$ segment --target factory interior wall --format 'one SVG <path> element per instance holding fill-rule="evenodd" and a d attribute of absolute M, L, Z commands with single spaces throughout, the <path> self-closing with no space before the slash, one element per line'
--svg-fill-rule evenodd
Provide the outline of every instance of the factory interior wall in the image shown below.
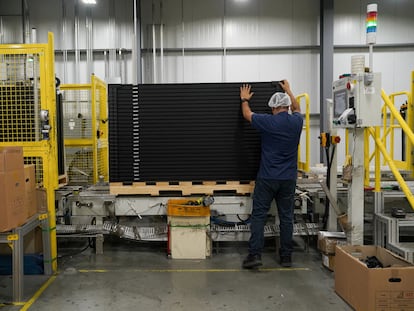
<path fill-rule="evenodd" d="M 319 95 L 320 0 L 249 0 L 141 0 L 140 14 L 141 28 L 141 63 L 143 83 L 183 83 L 265 81 L 288 78 L 295 93 L 308 93 L 310 97 L 312 118 L 311 141 L 315 147 L 319 134 L 319 108 L 321 99 Z M 54 32 L 56 55 L 56 74 L 63 83 L 89 83 L 90 71 L 109 82 L 115 80 L 124 83 L 134 83 L 133 51 L 134 47 L 134 0 L 98 0 L 94 7 L 85 7 L 81 1 L 55 0 L 27 0 L 30 29 L 37 28 L 37 42 L 47 42 L 47 32 Z M 383 88 L 388 93 L 410 89 L 410 73 L 414 68 L 414 43 L 413 20 L 410 15 L 414 10 L 414 2 L 409 0 L 378 0 L 378 27 L 377 44 L 374 48 L 374 71 L 382 72 Z M 366 5 L 374 1 L 360 0 L 346 1 L 334 0 L 334 70 L 332 79 L 336 80 L 340 74 L 350 72 L 351 55 L 364 54 L 368 63 L 368 48 L 365 44 L 365 19 Z M 21 1 L 0 0 L 0 43 L 22 43 L 24 34 L 21 12 Z M 311 166 L 319 162 L 319 147 L 311 150 Z M 88 48 L 92 53 L 92 61 L 86 58 Z M 80 56 L 77 62 L 75 55 L 77 49 Z"/>

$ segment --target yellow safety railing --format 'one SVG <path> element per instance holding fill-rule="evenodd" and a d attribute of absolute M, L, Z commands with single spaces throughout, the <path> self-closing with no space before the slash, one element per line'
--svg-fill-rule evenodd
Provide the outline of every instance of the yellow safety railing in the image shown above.
<path fill-rule="evenodd" d="M 367 129 L 371 135 L 374 139 L 376 144 L 376 148 L 381 152 L 386 162 L 390 168 L 406 197 L 413 210 L 414 208 L 414 196 L 401 174 L 398 168 L 388 152 L 387 153 L 386 147 L 379 136 L 379 130 L 372 128 Z M 375 182 L 375 191 L 379 192 L 381 187 L 380 186 L 380 167 L 376 161 L 375 177 L 376 175 Z"/>
<path fill-rule="evenodd" d="M 35 164 L 37 185 L 46 190 L 49 222 L 50 226 L 50 246 L 52 261 L 52 270 L 57 271 L 57 257 L 55 213 L 55 191 L 58 187 L 57 135 L 56 128 L 56 96 L 54 62 L 54 44 L 53 33 L 48 33 L 48 44 L 8 44 L 0 45 L 0 86 L 1 90 L 0 103 L 1 110 L 0 117 L 0 146 L 22 146 L 25 164 Z M 41 118 L 41 114 L 48 117 L 48 122 Z"/>
<path fill-rule="evenodd" d="M 387 150 L 386 140 L 384 137 L 393 131 L 388 129 L 394 125 L 390 123 L 389 126 L 383 128 L 384 134 L 381 138 L 380 130 L 379 127 L 372 128 L 367 128 L 366 132 L 373 137 L 375 144 L 375 148 L 374 155 L 368 159 L 375 157 L 375 191 L 379 192 L 381 189 L 380 183 L 381 179 L 380 154 L 381 153 L 384 159 L 385 164 L 387 164 L 400 186 L 412 208 L 414 209 L 414 196 L 400 172 L 401 168 L 411 170 L 411 166 L 408 166 L 400 161 L 393 160 L 393 145 L 391 145 L 390 153 Z M 410 127 L 395 107 L 393 102 L 383 89 L 381 95 L 385 105 L 384 106 L 383 113 L 389 110 L 390 114 L 390 120 L 394 120 L 398 123 L 398 127 L 402 129 L 410 145 L 414 145 L 414 135 Z M 399 95 L 402 94 L 408 95 L 408 105 L 411 106 L 411 98 L 410 94 L 403 92 L 405 93 L 395 93 Z M 368 140 L 366 140 L 364 145 L 368 145 Z M 384 115 L 384 119 L 388 116 Z"/>
<path fill-rule="evenodd" d="M 305 93 L 297 96 L 296 98 L 299 104 L 300 104 L 303 99 L 305 100 L 305 120 L 304 124 L 303 129 L 305 132 L 305 161 L 301 161 L 301 149 L 299 145 L 298 154 L 298 169 L 305 172 L 309 172 L 310 168 L 310 104 L 309 95 Z"/>
<path fill-rule="evenodd" d="M 108 136 L 107 89 L 105 82 L 104 82 L 92 74 L 91 83 L 87 84 L 62 84 L 60 87 L 63 93 L 63 106 L 64 140 L 66 160 L 66 166 L 68 175 L 69 183 L 76 184 L 92 184 L 97 183 L 100 177 L 105 181 L 109 181 Z"/>
<path fill-rule="evenodd" d="M 401 170 L 409 172 L 413 175 L 414 169 L 412 150 L 414 145 L 412 140 L 413 134 L 411 128 L 414 123 L 414 119 L 412 103 L 412 95 L 414 91 L 414 70 L 412 73 L 412 88 L 411 92 L 404 91 L 393 93 L 388 96 L 383 89 L 381 94 L 384 104 L 381 110 L 383 118 L 382 126 L 377 129 L 371 129 L 364 133 L 365 140 L 364 145 L 365 150 L 364 165 L 365 170 L 364 179 L 364 185 L 369 187 L 371 174 L 370 169 L 370 164 L 375 158 L 375 182 L 380 181 L 381 172 L 379 166 L 377 167 L 377 162 L 397 169 L 399 174 Z M 405 143 L 404 160 L 399 160 L 395 159 L 395 147 L 399 147 L 402 145 L 395 142 L 396 129 L 400 129 L 399 133 L 405 135 L 404 140 Z M 407 103 L 405 120 L 395 106 L 395 99 L 401 96 L 405 97 Z M 349 129 L 345 130 L 345 150 L 347 155 L 349 155 Z M 376 148 L 370 154 L 370 137 L 373 137 Z M 379 155 L 384 153 L 380 149 L 383 148 L 388 154 L 383 156 L 382 163 Z M 378 146 L 377 141 L 378 137 L 381 141 L 381 146 Z M 374 132 L 376 133 L 374 137 Z"/>
<path fill-rule="evenodd" d="M 397 110 L 395 109 L 394 113 L 390 113 L 388 118 L 389 107 L 386 103 L 382 108 L 383 120 L 383 135 L 382 140 L 385 147 L 387 144 L 389 138 L 389 152 L 391 157 L 398 168 L 404 170 L 411 170 L 412 161 L 411 148 L 411 144 L 408 139 L 407 141 L 404 155 L 406 160 L 395 160 L 394 154 L 395 138 L 395 129 L 401 129 L 401 124 L 398 122 L 396 122 L 396 118 L 394 114 Z M 405 92 L 392 93 L 388 97 L 391 103 L 391 106 L 395 108 L 395 97 L 402 96 L 406 97 L 407 105 L 407 114 L 406 123 L 409 118 L 409 115 L 413 109 L 409 109 L 411 101 L 411 94 L 405 91 Z M 401 116 L 400 112 L 397 114 Z"/>

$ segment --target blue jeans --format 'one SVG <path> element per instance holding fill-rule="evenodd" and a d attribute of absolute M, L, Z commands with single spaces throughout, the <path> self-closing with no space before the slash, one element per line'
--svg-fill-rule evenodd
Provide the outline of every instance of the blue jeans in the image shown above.
<path fill-rule="evenodd" d="M 293 233 L 294 209 L 294 199 L 296 184 L 296 180 L 278 180 L 256 179 L 253 197 L 253 207 L 251 217 L 251 222 L 250 226 L 251 232 L 251 236 L 249 242 L 249 253 L 253 255 L 261 254 L 264 246 L 264 227 L 266 223 L 267 215 L 273 199 L 275 199 L 277 207 L 280 224 L 280 248 L 279 252 L 280 256 L 291 256 L 293 247 L 292 243 Z"/>

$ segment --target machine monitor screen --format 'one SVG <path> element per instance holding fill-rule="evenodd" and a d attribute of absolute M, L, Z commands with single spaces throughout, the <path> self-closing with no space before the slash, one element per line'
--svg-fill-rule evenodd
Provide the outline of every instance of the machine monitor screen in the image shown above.
<path fill-rule="evenodd" d="M 334 118 L 338 118 L 348 107 L 347 106 L 347 90 L 341 90 L 334 93 L 334 104 L 333 108 Z"/>

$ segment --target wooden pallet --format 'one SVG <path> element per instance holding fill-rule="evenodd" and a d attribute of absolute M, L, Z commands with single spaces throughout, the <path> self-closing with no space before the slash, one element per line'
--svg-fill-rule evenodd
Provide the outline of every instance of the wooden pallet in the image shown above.
<path fill-rule="evenodd" d="M 156 182 L 152 183 L 144 182 L 135 182 L 131 184 L 125 184 L 121 182 L 110 183 L 110 193 L 116 195 L 148 195 L 152 196 L 171 195 L 187 196 L 188 195 L 212 195 L 222 193 L 227 193 L 241 195 L 245 195 L 253 193 L 254 185 L 254 181 L 250 181 L 245 183 L 238 181 L 232 181 L 220 182 L 212 181 L 196 182 L 186 181 L 184 182 Z"/>

